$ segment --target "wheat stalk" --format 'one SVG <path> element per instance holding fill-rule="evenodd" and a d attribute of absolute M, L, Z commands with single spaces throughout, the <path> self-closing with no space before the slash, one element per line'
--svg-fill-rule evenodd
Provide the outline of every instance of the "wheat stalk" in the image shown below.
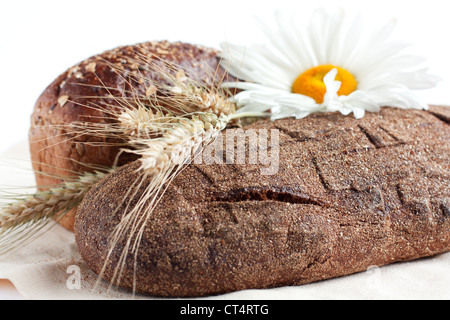
<path fill-rule="evenodd" d="M 158 170 L 164 170 L 172 165 L 182 165 L 203 146 L 208 144 L 215 139 L 220 131 L 224 129 L 228 123 L 230 118 L 224 115 L 219 117 L 211 113 L 197 113 L 190 118 L 177 118 L 166 124 L 160 131 L 161 137 L 150 139 L 130 139 L 129 144 L 132 146 L 144 146 L 137 150 L 128 150 L 128 152 L 135 153 L 141 156 L 142 169 L 149 173 L 153 173 Z"/>
<path fill-rule="evenodd" d="M 7 206 L 0 208 L 0 230 L 5 230 L 16 226 L 30 220 L 37 220 L 45 218 L 51 218 L 59 212 L 69 210 L 79 204 L 86 193 L 90 190 L 92 186 L 105 176 L 106 174 L 98 171 L 94 173 L 86 173 L 77 180 L 72 182 L 64 182 L 62 186 L 45 191 L 39 191 L 32 195 L 27 196 L 25 199 L 19 200 Z"/>
<path fill-rule="evenodd" d="M 111 253 L 122 238 L 126 236 L 126 242 L 110 284 L 120 283 L 121 274 L 129 252 L 137 256 L 145 225 L 162 197 L 166 189 L 187 163 L 188 165 L 202 149 L 214 141 L 220 132 L 233 120 L 251 116 L 264 116 L 268 114 L 247 114 L 236 112 L 236 107 L 227 97 L 227 92 L 220 86 L 212 85 L 208 87 L 189 78 L 180 67 L 166 61 L 158 60 L 165 68 L 145 59 L 135 61 L 140 68 L 147 68 L 165 80 L 167 84 L 158 84 L 138 74 L 131 75 L 132 79 L 121 74 L 121 70 L 115 70 L 127 84 L 128 90 L 119 97 L 112 95 L 114 88 L 105 88 L 111 91 L 110 97 L 116 101 L 114 105 L 84 105 L 107 116 L 99 122 L 75 122 L 59 125 L 68 133 L 75 137 L 91 135 L 122 141 L 115 143 L 123 146 L 122 151 L 139 155 L 141 164 L 139 171 L 142 177 L 135 182 L 122 195 L 123 202 L 128 201 L 119 223 L 110 237 L 110 247 L 103 270 L 99 273 L 99 281 L 106 267 Z M 56 217 L 63 211 L 68 211 L 78 205 L 92 186 L 109 172 L 81 175 L 78 180 L 64 182 L 61 187 L 37 193 L 0 209 L 0 254 L 5 251 L 19 239 L 23 240 L 29 231 L 37 230 L 40 225 Z M 136 88 L 135 83 L 146 84 L 146 89 L 143 94 Z M 21 226 L 25 229 L 16 235 L 13 231 Z M 144 186 L 144 193 L 136 194 L 139 188 Z M 130 204 L 137 200 L 135 206 Z M 113 70 L 116 66 L 110 65 Z"/>
<path fill-rule="evenodd" d="M 113 121 L 109 122 L 73 122 L 65 126 L 65 131 L 70 133 L 75 137 L 86 135 L 91 135 L 100 136 L 110 140 L 123 141 L 122 146 L 125 147 L 130 146 L 130 140 L 136 145 L 138 140 L 147 140 L 152 139 L 178 126 L 179 119 L 183 118 L 187 119 L 192 117 L 192 115 L 203 113 L 208 114 L 214 114 L 218 116 L 227 115 L 232 115 L 236 110 L 236 106 L 224 96 L 220 93 L 194 86 L 191 82 L 183 83 L 175 79 L 168 95 L 157 98 L 149 99 L 137 96 L 132 99 L 121 97 L 116 97 L 115 100 L 120 107 L 110 107 L 108 113 Z"/>
<path fill-rule="evenodd" d="M 178 94 L 178 98 L 172 100 L 172 110 L 178 111 L 174 114 L 166 109 L 157 106 L 150 101 L 135 98 L 132 103 L 125 99 L 116 98 L 121 106 L 118 111 L 111 111 L 112 118 L 117 118 L 115 123 L 101 123 L 73 122 L 68 125 L 78 136 L 88 134 L 102 135 L 111 138 L 122 139 L 127 147 L 124 151 L 136 153 L 142 156 L 143 169 L 147 170 L 165 165 L 166 171 L 170 166 L 166 163 L 173 162 L 179 164 L 187 157 L 181 153 L 175 158 L 174 150 L 190 150 L 195 143 L 191 139 L 203 135 L 208 135 L 212 129 L 212 122 L 220 126 L 220 130 L 224 128 L 228 122 L 218 121 L 218 117 L 213 114 L 202 113 L 192 116 L 192 110 L 213 110 L 209 106 L 214 106 L 214 111 L 220 114 L 230 113 L 232 109 L 226 100 L 215 95 L 211 95 L 191 85 L 188 86 L 180 83 L 177 88 L 183 88 L 183 93 Z M 78 182 L 66 182 L 62 187 L 37 193 L 0 209 L 0 228 L 4 230 L 33 220 L 51 216 L 67 207 L 75 207 L 82 199 L 87 191 L 86 186 L 91 185 L 94 175 L 81 176 Z M 221 110 L 220 104 L 226 105 L 226 110 Z M 192 145 L 182 147 L 181 142 Z M 187 136 L 193 136 L 189 139 L 183 140 Z M 195 102 L 200 106 L 195 109 Z M 164 159 L 172 158 L 168 162 Z"/>
<path fill-rule="evenodd" d="M 171 93 L 170 99 L 174 102 L 179 101 L 184 110 L 200 111 L 209 113 L 213 113 L 219 116 L 222 115 L 229 115 L 236 112 L 236 105 L 227 98 L 226 92 L 219 90 L 221 88 L 208 88 L 202 87 L 188 80 L 180 81 L 181 80 L 172 79 L 172 87 L 170 91 Z"/>
<path fill-rule="evenodd" d="M 117 209 L 124 207 L 126 212 L 121 212 L 121 220 L 110 236 L 109 250 L 103 268 L 99 274 L 99 282 L 106 269 L 111 255 L 121 240 L 125 240 L 116 266 L 110 284 L 120 284 L 121 275 L 130 253 L 137 257 L 145 226 L 165 192 L 166 189 L 186 164 L 190 163 L 199 151 L 214 141 L 220 132 L 231 122 L 237 119 L 249 116 L 266 116 L 266 114 L 252 114 L 236 113 L 236 107 L 227 97 L 226 91 L 220 86 L 207 87 L 187 77 L 182 69 L 167 62 L 163 62 L 166 69 L 172 70 L 171 74 L 155 63 L 147 61 L 138 61 L 139 69 L 146 68 L 157 74 L 169 84 L 160 84 L 135 74 L 133 79 L 123 78 L 131 89 L 132 97 L 115 97 L 116 102 L 120 107 L 111 112 L 112 118 L 116 119 L 116 123 L 96 124 L 90 128 L 92 133 L 100 132 L 108 137 L 119 138 L 126 142 L 122 151 L 139 155 L 141 164 L 139 170 L 140 176 L 122 196 L 122 203 Z M 134 83 L 146 84 L 145 93 L 136 92 L 133 88 Z M 141 194 L 136 192 L 145 189 Z M 156 91 L 164 94 L 157 95 Z"/>
<path fill-rule="evenodd" d="M 4 254 L 19 246 L 29 239 L 50 222 L 62 217 L 66 213 L 77 206 L 81 202 L 88 191 L 99 181 L 105 177 L 108 172 L 95 171 L 94 173 L 85 173 L 81 175 L 76 180 L 63 182 L 61 186 L 44 191 L 39 191 L 34 194 L 24 196 L 23 198 L 0 208 L 0 255 Z"/>
<path fill-rule="evenodd" d="M 111 284 L 120 282 L 121 275 L 127 256 L 130 252 L 137 256 L 139 245 L 145 226 L 168 186 L 186 164 L 190 163 L 201 149 L 213 142 L 230 121 L 230 117 L 223 115 L 219 117 L 211 113 L 197 113 L 188 118 L 184 117 L 172 118 L 169 126 L 164 127 L 162 135 L 157 138 L 145 140 L 141 139 L 131 140 L 130 144 L 135 144 L 142 147 L 136 150 L 128 150 L 141 156 L 140 160 L 141 164 L 139 170 L 141 174 L 141 179 L 130 186 L 130 191 L 124 194 L 123 199 L 128 198 L 127 211 L 123 213 L 120 222 L 116 227 L 111 237 L 110 248 L 105 261 L 108 261 L 115 247 L 123 236 L 127 236 L 126 243 L 120 255 L 119 262 L 112 277 Z M 141 194 L 129 194 L 134 187 L 138 191 L 137 186 L 144 181 L 149 181 Z M 100 274 L 100 278 L 107 266 L 106 262 Z M 132 207 L 130 203 L 138 200 Z"/>
<path fill-rule="evenodd" d="M 143 106 L 139 106 L 135 109 L 125 109 L 118 117 L 121 135 L 125 135 L 129 141 L 130 138 L 137 139 L 148 139 L 156 134 L 160 133 L 162 124 L 167 122 L 170 117 L 170 115 L 159 110 L 156 112 Z"/>

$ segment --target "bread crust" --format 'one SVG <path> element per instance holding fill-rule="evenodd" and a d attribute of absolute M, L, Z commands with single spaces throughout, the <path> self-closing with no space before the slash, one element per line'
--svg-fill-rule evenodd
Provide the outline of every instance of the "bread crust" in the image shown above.
<path fill-rule="evenodd" d="M 44 189 L 60 184 L 64 177 L 92 170 L 89 166 L 98 165 L 109 167 L 113 164 L 120 149 L 119 141 L 97 136 L 69 132 L 66 125 L 76 121 L 95 122 L 111 122 L 110 115 L 105 112 L 118 104 L 111 96 L 126 97 L 131 95 L 128 76 L 138 75 L 161 83 L 165 82 L 156 73 L 148 70 L 136 63 L 136 59 L 154 61 L 153 56 L 177 64 L 193 79 L 200 82 L 213 81 L 220 82 L 224 76 L 224 71 L 220 68 L 216 50 L 180 42 L 156 41 L 129 46 L 118 47 L 87 59 L 67 70 L 48 86 L 38 99 L 31 117 L 31 126 L 29 132 L 30 153 L 34 171 L 41 174 L 36 174 L 36 181 L 39 188 Z M 59 222 L 69 230 L 73 230 L 75 208 Z M 133 82 L 132 86 L 136 93 L 145 94 L 147 88 L 141 83 Z M 137 158 L 125 153 L 117 164 L 122 165 Z M 94 105 L 103 107 L 103 111 L 96 107 Z"/>
<path fill-rule="evenodd" d="M 260 175 L 261 165 L 240 164 L 191 164 L 174 180 L 146 225 L 136 262 L 132 253 L 127 256 L 120 286 L 153 296 L 184 297 L 213 295 L 239 290 L 304 284 L 364 271 L 370 267 L 417 259 L 450 251 L 450 147 L 449 108 L 433 106 L 429 111 L 405 110 L 383 108 L 380 113 L 370 113 L 360 120 L 334 113 L 314 115 L 301 120 L 285 119 L 273 122 L 260 121 L 245 128 L 250 129 L 278 129 L 280 134 L 279 172 L 271 177 Z M 93 188 L 81 204 L 75 226 L 76 241 L 80 254 L 93 271 L 99 273 L 105 264 L 111 234 L 125 210 L 121 203 L 124 193 L 137 178 L 138 161 L 123 167 Z M 113 250 L 103 274 L 104 279 L 111 280 L 125 242 L 125 236 Z"/>

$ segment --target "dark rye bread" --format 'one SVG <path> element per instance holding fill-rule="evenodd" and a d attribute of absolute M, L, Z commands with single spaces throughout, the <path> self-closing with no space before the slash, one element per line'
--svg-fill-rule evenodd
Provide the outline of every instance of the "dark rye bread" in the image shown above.
<path fill-rule="evenodd" d="M 145 94 L 149 87 L 134 79 L 143 77 L 161 83 L 165 82 L 156 74 L 135 61 L 146 59 L 155 63 L 160 58 L 180 66 L 190 78 L 202 82 L 220 82 L 224 76 L 224 71 L 220 68 L 216 50 L 190 44 L 178 42 L 157 41 L 116 48 L 82 61 L 65 72 L 49 85 L 38 99 L 31 117 L 31 125 L 29 133 L 30 150 L 34 171 L 47 173 L 36 175 L 36 181 L 40 189 L 57 185 L 63 180 L 58 177 L 71 176 L 78 172 L 91 171 L 90 165 L 101 165 L 109 167 L 113 164 L 119 151 L 118 141 L 99 136 L 73 133 L 63 126 L 76 121 L 100 123 L 110 121 L 111 116 L 106 112 L 119 104 L 111 97 L 129 97 L 135 92 Z M 73 230 L 74 210 L 59 222 L 69 230 Z M 130 154 L 125 154 L 119 161 L 119 165 L 135 160 Z M 152 59 L 154 54 L 158 59 Z"/>
<path fill-rule="evenodd" d="M 286 119 L 273 122 L 260 121 L 245 128 L 280 129 L 280 155 L 279 172 L 272 176 L 260 175 L 261 165 L 189 165 L 172 183 L 145 227 L 134 272 L 134 257 L 132 253 L 127 256 L 120 286 L 131 289 L 134 281 L 138 292 L 156 296 L 183 297 L 213 295 L 244 289 L 299 285 L 364 271 L 370 266 L 381 266 L 400 261 L 407 261 L 450 251 L 450 109 L 443 107 L 431 107 L 430 111 L 405 110 L 385 108 L 379 113 L 369 113 L 361 120 L 335 113 L 313 115 L 302 120 Z M 139 161 L 123 167 L 93 188 L 80 207 L 75 226 L 75 235 L 80 254 L 92 270 L 99 273 L 103 267 L 111 234 L 124 210 L 123 205 L 118 211 L 124 194 L 136 178 Z M 110 257 L 103 278 L 110 281 L 124 244 L 123 238 Z"/>

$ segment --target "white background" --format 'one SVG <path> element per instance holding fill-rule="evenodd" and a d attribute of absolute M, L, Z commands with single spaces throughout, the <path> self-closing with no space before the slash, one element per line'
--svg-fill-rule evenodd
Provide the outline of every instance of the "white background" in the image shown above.
<path fill-rule="evenodd" d="M 352 15 L 359 11 L 366 18 L 365 27 L 370 28 L 377 27 L 394 17 L 399 21 L 393 39 L 401 39 L 416 44 L 410 49 L 427 58 L 430 71 L 444 79 L 436 89 L 419 92 L 428 103 L 450 104 L 450 49 L 449 45 L 450 21 L 448 17 L 448 1 L 442 0 L 379 0 L 375 1 L 359 0 L 336 1 L 270 0 L 228 0 L 224 1 L 208 0 L 169 0 L 165 1 L 113 0 L 104 1 L 94 0 L 59 1 L 41 0 L 15 0 L 11 1 L 0 1 L 0 153 L 21 140 L 27 139 L 29 120 L 35 101 L 44 89 L 60 74 L 73 65 L 90 56 L 118 46 L 153 40 L 177 40 L 216 47 L 223 41 L 245 44 L 258 38 L 253 16 L 261 16 L 270 19 L 275 9 L 302 11 L 306 15 L 316 7 L 322 5 L 339 4 Z"/>

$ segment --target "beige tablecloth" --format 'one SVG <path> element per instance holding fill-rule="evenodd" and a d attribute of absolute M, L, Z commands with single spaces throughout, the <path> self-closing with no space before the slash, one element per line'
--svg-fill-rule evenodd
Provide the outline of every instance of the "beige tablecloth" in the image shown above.
<path fill-rule="evenodd" d="M 86 267 L 78 253 L 73 234 L 57 225 L 20 249 L 0 258 L 0 279 L 9 279 L 25 298 L 38 299 L 156 299 L 152 297 L 134 296 L 130 293 L 108 288 L 107 284 L 98 280 L 96 275 Z M 296 287 L 285 287 L 266 290 L 247 290 L 207 298 L 211 299 L 247 299 L 251 300 L 262 299 L 370 299 L 450 299 L 450 253 L 406 263 L 399 263 L 379 268 L 375 267 L 358 274 Z M 34 181 L 32 172 L 14 168 L 29 165 L 26 141 L 3 154 L 0 164 L 0 186 L 17 186 L 32 185 Z"/>

